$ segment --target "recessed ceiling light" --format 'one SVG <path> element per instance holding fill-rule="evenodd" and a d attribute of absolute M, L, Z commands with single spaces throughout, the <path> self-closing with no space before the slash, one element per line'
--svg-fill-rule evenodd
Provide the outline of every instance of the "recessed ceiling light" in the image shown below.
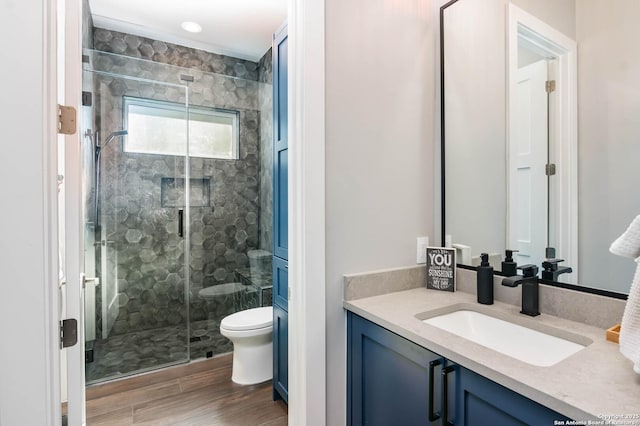
<path fill-rule="evenodd" d="M 189 32 L 196 33 L 202 32 L 202 28 L 198 23 L 194 22 L 186 21 L 181 24 L 181 27 L 185 30 Z"/>

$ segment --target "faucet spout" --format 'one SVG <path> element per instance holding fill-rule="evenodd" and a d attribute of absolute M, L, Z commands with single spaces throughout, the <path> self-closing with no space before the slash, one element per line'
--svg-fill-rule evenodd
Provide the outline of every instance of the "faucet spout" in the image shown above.
<path fill-rule="evenodd" d="M 547 280 L 557 281 L 559 276 L 562 274 L 569 273 L 573 272 L 571 267 L 565 266 L 559 266 L 558 263 L 563 262 L 563 259 L 548 259 L 542 263 L 543 270 L 541 274 L 541 278 Z"/>
<path fill-rule="evenodd" d="M 534 265 L 522 265 L 517 268 L 523 270 L 523 275 L 519 275 L 503 278 L 502 285 L 509 287 L 516 287 L 521 284 L 522 286 L 522 309 L 520 313 L 531 316 L 536 316 L 540 315 L 539 308 L 539 289 L 537 273 L 538 273 L 538 268 Z"/>
<path fill-rule="evenodd" d="M 503 278 L 502 283 L 503 286 L 512 287 L 512 288 L 516 287 L 521 283 L 524 278 L 522 275 L 514 275 L 516 276 L 507 277 Z"/>

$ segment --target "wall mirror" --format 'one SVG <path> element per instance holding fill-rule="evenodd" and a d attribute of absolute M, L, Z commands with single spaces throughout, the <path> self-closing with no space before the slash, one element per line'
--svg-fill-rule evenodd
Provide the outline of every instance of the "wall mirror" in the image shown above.
<path fill-rule="evenodd" d="M 554 281 L 583 289 L 618 296 L 628 293 L 636 265 L 633 260 L 617 257 L 609 252 L 609 246 L 640 213 L 640 89 L 640 50 L 636 45 L 640 37 L 640 3 L 636 0 L 452 0 L 441 8 L 442 174 L 442 244 L 457 247 L 459 264 L 476 266 L 481 252 L 489 252 L 492 266 L 499 272 L 506 249 L 517 250 L 513 259 L 519 263 L 540 265 L 547 259 L 563 259 Z"/>

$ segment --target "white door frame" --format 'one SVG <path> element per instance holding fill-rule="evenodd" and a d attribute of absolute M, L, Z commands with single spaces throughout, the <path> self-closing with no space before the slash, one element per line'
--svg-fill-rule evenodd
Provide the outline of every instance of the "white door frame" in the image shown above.
<path fill-rule="evenodd" d="M 553 56 L 557 58 L 556 92 L 557 100 L 553 121 L 558 124 L 552 130 L 552 140 L 555 141 L 552 154 L 556 160 L 558 189 L 554 196 L 553 204 L 559 208 L 551 214 L 559 232 L 556 248 L 558 255 L 565 259 L 565 263 L 573 268 L 571 280 L 578 283 L 578 198 L 577 175 L 578 166 L 577 147 L 577 48 L 576 42 L 537 18 L 510 3 L 508 4 L 507 71 L 508 81 L 507 100 L 508 104 L 507 133 L 510 141 L 515 135 L 515 130 L 509 125 L 515 106 L 510 100 L 509 93 L 515 93 L 518 66 L 517 61 L 518 37 L 524 37 L 533 46 L 548 56 Z M 511 237 L 507 235 L 507 242 Z"/>
<path fill-rule="evenodd" d="M 66 295 L 66 317 L 78 320 L 78 343 L 66 349 L 67 367 L 67 395 L 68 421 L 71 426 L 86 424 L 85 413 L 84 325 L 84 291 L 80 276 L 84 271 L 84 261 L 83 236 L 84 222 L 81 195 L 81 152 L 80 147 L 81 139 L 79 123 L 77 121 L 75 134 L 65 136 L 65 210 L 65 257 Z M 59 44 L 64 50 L 64 89 L 65 105 L 74 107 L 80 117 L 82 84 L 82 0 L 57 0 L 64 3 L 64 40 L 59 40 Z"/>
<path fill-rule="evenodd" d="M 289 312 L 289 425 L 326 425 L 326 379 L 325 240 L 325 50 L 324 1 L 289 0 L 288 30 L 289 34 L 289 89 L 288 93 L 289 115 L 289 222 L 289 283 L 290 289 Z"/>
<path fill-rule="evenodd" d="M 289 213 L 290 221 L 290 279 L 291 287 L 289 344 L 289 425 L 324 425 L 326 416 L 325 259 L 325 235 L 324 98 L 324 32 L 324 1 L 308 2 L 301 0 L 289 0 L 290 74 L 289 107 L 290 121 L 289 135 L 290 145 Z M 74 52 L 81 47 L 81 27 L 69 20 L 81 22 L 81 5 L 79 0 L 67 0 L 67 36 Z M 77 84 L 72 88 L 76 93 L 67 93 L 67 99 L 80 99 L 81 83 L 81 55 L 76 56 L 77 63 L 66 63 L 67 72 L 73 70 Z M 75 217 L 67 205 L 67 233 L 80 231 L 79 205 Z M 48 317 L 48 337 L 57 343 L 57 308 Z M 53 391 L 50 413 L 51 424 L 58 424 L 60 396 Z M 80 397 L 84 403 L 84 386 L 79 389 L 75 378 L 69 385 L 69 399 Z M 67 255 L 67 276 L 79 280 L 79 276 L 72 277 L 73 270 L 80 269 L 79 252 L 76 260 Z M 46 217 L 46 231 L 56 233 L 55 209 L 50 209 Z M 56 86 L 55 79 L 43 87 L 44 99 L 49 99 Z M 56 40 L 56 30 L 54 24 L 51 28 L 44 28 L 44 40 Z M 69 356 L 69 365 L 83 368 L 85 359 Z M 78 176 L 65 176 L 66 185 L 75 186 L 71 181 L 77 179 L 78 202 L 80 188 Z M 57 244 L 49 244 L 48 256 L 57 259 Z M 59 377 L 60 366 L 54 362 L 51 368 L 51 378 Z M 47 352 L 52 359 L 59 359 L 57 347 L 48 347 Z M 74 142 L 67 140 L 67 147 L 79 144 L 77 134 Z M 74 149 L 67 156 L 67 161 L 74 161 Z M 55 153 L 47 155 L 55 167 Z M 50 197 L 55 196 L 55 186 L 50 185 Z M 47 133 L 43 140 L 55 139 L 53 135 Z M 75 290 L 68 280 L 68 293 Z M 82 330 L 80 326 L 79 340 L 81 348 Z M 80 424 L 70 418 L 70 425 Z M 55 23 L 55 8 L 51 21 Z M 55 76 L 55 66 L 51 66 L 51 71 Z M 78 262 L 77 267 L 69 262 Z M 77 313 L 70 310 L 69 315 Z"/>

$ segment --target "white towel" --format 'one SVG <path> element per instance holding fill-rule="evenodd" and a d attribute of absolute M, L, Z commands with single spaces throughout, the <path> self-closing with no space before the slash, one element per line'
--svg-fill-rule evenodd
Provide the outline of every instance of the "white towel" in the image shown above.
<path fill-rule="evenodd" d="M 632 222 L 624 233 L 611 244 L 609 251 L 616 255 L 635 259 L 640 257 L 640 214 Z"/>
<path fill-rule="evenodd" d="M 637 216 L 626 231 L 615 241 L 611 244 L 610 251 L 615 254 L 626 257 L 636 258 L 636 261 L 639 265 L 634 276 L 622 319 L 619 343 L 620 343 L 620 352 L 634 363 L 634 371 L 640 375 L 640 216 Z"/>
<path fill-rule="evenodd" d="M 624 312 L 621 325 L 620 338 L 619 337 L 620 350 L 623 355 L 631 360 L 634 364 L 634 371 L 640 375 L 640 264 L 636 271 Z"/>

